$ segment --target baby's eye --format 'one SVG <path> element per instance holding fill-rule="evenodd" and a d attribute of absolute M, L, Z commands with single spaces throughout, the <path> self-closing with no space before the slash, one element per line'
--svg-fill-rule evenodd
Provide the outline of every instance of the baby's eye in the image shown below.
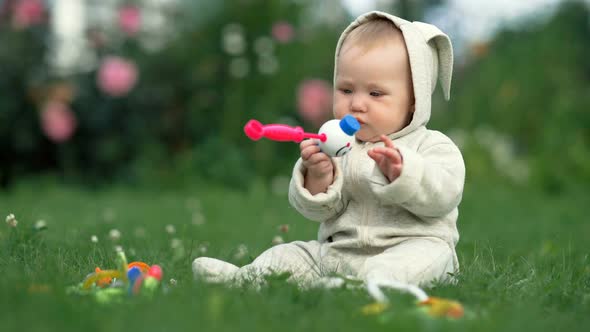
<path fill-rule="evenodd" d="M 370 92 L 370 95 L 374 97 L 378 97 L 382 95 L 382 93 L 378 91 L 374 91 Z"/>
<path fill-rule="evenodd" d="M 345 94 L 351 94 L 352 92 L 352 90 L 344 88 L 340 89 L 341 92 Z"/>

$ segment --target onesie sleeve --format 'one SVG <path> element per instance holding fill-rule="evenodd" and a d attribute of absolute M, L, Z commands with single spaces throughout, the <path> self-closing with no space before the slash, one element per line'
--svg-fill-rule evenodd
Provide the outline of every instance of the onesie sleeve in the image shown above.
<path fill-rule="evenodd" d="M 289 201 L 292 206 L 305 217 L 314 221 L 322 222 L 332 218 L 338 214 L 343 210 L 344 206 L 342 195 L 343 178 L 342 174 L 341 167 L 337 161 L 333 159 L 335 169 L 334 176 L 334 180 L 325 193 L 319 193 L 313 196 L 304 186 L 304 176 L 305 168 L 300 157 L 294 167 L 289 189 Z"/>
<path fill-rule="evenodd" d="M 397 146 L 403 158 L 403 166 L 401 175 L 395 180 L 390 183 L 378 169 L 374 174 L 371 183 L 371 189 L 382 203 L 399 205 L 418 216 L 435 217 L 446 215 L 459 205 L 462 195 L 465 177 L 465 168 L 463 159 L 459 149 L 448 139 L 449 140 L 428 145 L 417 152 L 403 146 Z"/>

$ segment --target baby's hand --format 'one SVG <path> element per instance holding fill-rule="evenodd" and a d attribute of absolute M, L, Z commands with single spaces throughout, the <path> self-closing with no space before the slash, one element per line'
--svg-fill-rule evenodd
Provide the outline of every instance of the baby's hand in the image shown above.
<path fill-rule="evenodd" d="M 381 139 L 385 145 L 384 147 L 376 147 L 368 151 L 368 155 L 375 161 L 381 171 L 387 178 L 391 183 L 400 176 L 402 169 L 403 163 L 403 159 L 401 154 L 398 149 L 394 146 L 393 142 L 386 135 L 381 135 Z"/>
<path fill-rule="evenodd" d="M 331 158 L 326 154 L 322 152 L 314 140 L 309 139 L 301 142 L 300 145 L 301 156 L 303 165 L 307 170 L 307 175 L 308 175 L 315 179 L 321 179 L 333 175 L 334 167 Z"/>
<path fill-rule="evenodd" d="M 326 192 L 328 187 L 331 185 L 334 179 L 334 166 L 330 157 L 326 154 L 320 151 L 319 147 L 314 140 L 305 140 L 301 142 L 300 146 L 302 162 L 306 170 L 304 182 L 304 187 L 313 195 L 323 192 Z"/>

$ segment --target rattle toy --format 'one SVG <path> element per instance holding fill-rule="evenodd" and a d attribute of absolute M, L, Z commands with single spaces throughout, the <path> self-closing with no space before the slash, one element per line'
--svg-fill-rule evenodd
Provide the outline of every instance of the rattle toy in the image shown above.
<path fill-rule="evenodd" d="M 408 284 L 391 280 L 379 280 L 369 279 L 366 285 L 368 293 L 377 302 L 367 305 L 362 309 L 363 313 L 372 315 L 381 313 L 387 308 L 389 301 L 383 292 L 382 288 L 390 288 L 413 295 L 416 298 L 418 307 L 425 309 L 425 312 L 431 317 L 443 317 L 457 319 L 464 317 L 465 312 L 461 303 L 452 300 L 441 298 L 428 296 L 426 292 L 416 285 Z"/>
<path fill-rule="evenodd" d="M 128 295 L 133 295 L 144 294 L 151 297 L 160 287 L 163 274 L 161 267 L 157 265 L 150 266 L 143 262 L 132 262 L 128 264 L 124 252 L 119 252 L 117 258 L 117 269 L 103 270 L 97 267 L 94 273 L 89 274 L 84 281 L 76 286 L 70 287 L 68 291 L 83 295 L 92 294 L 97 301 L 103 303 L 109 303 L 113 301 L 120 301 L 123 296 Z"/>
<path fill-rule="evenodd" d="M 315 139 L 321 150 L 323 152 L 332 157 L 337 157 L 342 156 L 351 150 L 354 139 L 354 135 L 360 128 L 359 122 L 352 115 L 347 115 L 340 120 L 336 119 L 328 121 L 321 126 L 317 134 L 309 133 L 304 132 L 300 126 L 294 127 L 282 124 L 272 124 L 264 125 L 258 121 L 253 119 L 249 121 L 244 127 L 244 131 L 249 138 L 256 141 L 264 137 L 271 140 L 278 141 L 292 141 L 298 143 L 307 138 L 311 139 Z"/>

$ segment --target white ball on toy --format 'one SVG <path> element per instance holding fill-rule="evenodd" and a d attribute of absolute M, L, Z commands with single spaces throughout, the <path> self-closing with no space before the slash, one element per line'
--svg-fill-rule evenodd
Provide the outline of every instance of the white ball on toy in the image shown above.
<path fill-rule="evenodd" d="M 340 120 L 336 119 L 328 121 L 321 126 L 318 133 L 320 134 L 325 134 L 327 139 L 324 143 L 319 140 L 316 140 L 322 152 L 327 154 L 332 157 L 339 157 L 344 155 L 352 149 L 352 145 L 355 139 L 354 133 L 360 129 L 360 125 L 356 119 L 351 115 L 347 115 Z"/>

